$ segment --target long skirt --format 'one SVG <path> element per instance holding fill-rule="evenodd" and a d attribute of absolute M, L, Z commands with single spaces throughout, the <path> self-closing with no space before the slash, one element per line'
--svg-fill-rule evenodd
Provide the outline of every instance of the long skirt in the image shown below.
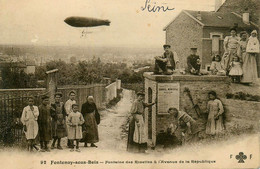
<path fill-rule="evenodd" d="M 47 123 L 39 124 L 39 135 L 40 141 L 50 141 L 52 138 L 52 131 L 51 122 L 45 122 Z"/>
<path fill-rule="evenodd" d="M 257 67 L 256 56 L 254 54 L 244 53 L 242 56 L 243 63 L 242 68 L 243 72 L 243 76 L 241 80 L 241 83 L 250 83 L 254 82 L 257 78 Z"/>
<path fill-rule="evenodd" d="M 67 136 L 66 127 L 65 121 L 64 119 L 64 124 L 58 124 L 58 122 L 53 120 L 52 123 L 52 130 L 53 138 L 62 138 Z"/>
<path fill-rule="evenodd" d="M 237 51 L 237 49 L 228 49 L 228 55 L 223 54 L 225 55 L 223 56 L 221 62 L 222 66 L 225 71 L 229 70 L 231 61 L 232 61 L 234 56 L 236 55 Z"/>
<path fill-rule="evenodd" d="M 96 112 L 91 112 L 93 113 L 86 113 L 84 117 L 85 123 L 85 128 L 86 136 L 84 141 L 86 142 L 84 143 L 95 143 L 99 141 L 98 131 L 98 127 L 96 122 L 95 113 Z"/>
<path fill-rule="evenodd" d="M 136 120 L 132 117 L 130 118 L 129 127 L 128 134 L 127 149 L 128 152 L 136 153 L 143 152 L 147 149 L 147 144 L 146 142 L 144 143 L 139 144 L 135 142 L 134 141 L 134 135 L 136 126 L 135 121 Z"/>
<path fill-rule="evenodd" d="M 218 119 L 210 118 L 208 119 L 206 127 L 206 134 L 208 134 L 213 135 L 222 133 L 223 129 L 224 131 L 223 117 L 221 116 L 220 115 Z"/>
<path fill-rule="evenodd" d="M 145 125 L 143 118 L 143 116 L 141 115 L 136 115 L 136 117 L 139 121 L 139 124 L 140 126 L 137 125 L 137 123 L 135 123 L 135 130 L 134 132 L 133 141 L 140 144 L 145 143 L 147 143 L 148 138 L 147 137 Z"/>

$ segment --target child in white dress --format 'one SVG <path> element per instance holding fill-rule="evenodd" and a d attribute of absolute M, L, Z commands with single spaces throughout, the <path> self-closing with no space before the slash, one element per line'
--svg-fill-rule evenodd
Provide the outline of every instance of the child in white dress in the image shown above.
<path fill-rule="evenodd" d="M 240 57 L 236 56 L 232 59 L 234 60 L 230 63 L 230 67 L 229 76 L 233 79 L 231 80 L 235 83 L 240 83 L 240 80 L 243 74 L 241 63 L 239 60 L 239 58 Z"/>
<path fill-rule="evenodd" d="M 211 74 L 214 75 L 225 76 L 226 74 L 225 70 L 224 70 L 222 65 L 221 64 L 221 59 L 220 55 L 217 55 L 213 57 L 212 62 L 210 68 Z"/>
<path fill-rule="evenodd" d="M 82 139 L 82 124 L 84 124 L 84 119 L 82 115 L 78 110 L 78 106 L 77 104 L 73 104 L 72 107 L 73 112 L 71 112 L 68 116 L 68 120 L 67 122 L 69 127 L 68 128 L 68 139 L 71 140 L 72 145 L 73 145 L 73 141 L 76 140 L 76 151 L 80 152 L 79 145 L 79 140 Z M 74 147 L 70 147 L 72 148 L 71 151 L 74 151 Z"/>

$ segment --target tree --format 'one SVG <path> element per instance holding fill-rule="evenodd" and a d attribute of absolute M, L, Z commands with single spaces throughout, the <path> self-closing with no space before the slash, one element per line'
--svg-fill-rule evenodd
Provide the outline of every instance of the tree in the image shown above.
<path fill-rule="evenodd" d="M 37 83 L 37 81 L 35 75 L 31 74 L 29 74 L 29 75 L 24 72 L 24 70 L 18 67 L 12 63 L 10 63 L 10 64 L 4 67 L 1 72 L 2 78 L 2 83 L 1 88 L 7 89 L 20 88 L 32 88 L 36 87 Z"/>

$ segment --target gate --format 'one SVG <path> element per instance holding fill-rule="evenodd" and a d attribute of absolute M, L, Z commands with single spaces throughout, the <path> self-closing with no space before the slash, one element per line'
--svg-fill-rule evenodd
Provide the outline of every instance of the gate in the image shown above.
<path fill-rule="evenodd" d="M 12 97 L 8 95 L 2 95 L 0 98 L 0 143 L 6 145 L 10 145 L 16 142 L 21 142 L 24 135 L 22 130 L 23 126 L 21 122 L 20 123 L 20 118 L 22 114 L 23 108 L 27 105 L 27 101 L 29 97 L 29 96 L 25 95 L 27 96 Z M 39 102 L 39 98 L 37 95 L 34 100 L 35 100 L 35 105 L 39 105 L 37 103 Z"/>

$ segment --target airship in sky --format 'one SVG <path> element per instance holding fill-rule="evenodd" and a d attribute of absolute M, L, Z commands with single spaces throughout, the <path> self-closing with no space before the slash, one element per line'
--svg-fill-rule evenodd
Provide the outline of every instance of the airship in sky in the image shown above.
<path fill-rule="evenodd" d="M 93 18 L 85 17 L 71 16 L 73 17 L 69 17 L 64 20 L 64 22 L 71 26 L 76 27 L 92 27 L 101 26 L 106 25 L 104 26 L 109 26 L 111 22 L 109 20 L 105 20 Z"/>

